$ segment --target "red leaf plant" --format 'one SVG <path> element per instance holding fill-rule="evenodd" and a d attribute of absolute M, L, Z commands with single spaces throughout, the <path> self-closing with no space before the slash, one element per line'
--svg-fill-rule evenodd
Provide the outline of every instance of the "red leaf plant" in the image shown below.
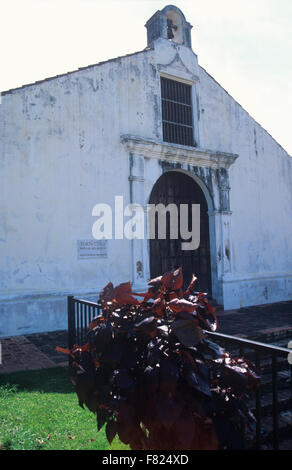
<path fill-rule="evenodd" d="M 130 281 L 114 288 L 112 283 L 107 284 L 100 294 L 99 302 L 103 312 L 91 322 L 89 327 L 87 344 L 80 346 L 75 345 L 72 350 L 57 348 L 61 352 L 69 353 L 71 357 L 69 374 L 82 408 L 85 404 L 97 417 L 98 431 L 105 425 L 107 439 L 111 443 L 115 435 L 132 449 L 157 450 L 207 450 L 243 448 L 242 423 L 243 419 L 250 426 L 255 419 L 246 405 L 248 393 L 259 385 L 259 376 L 253 364 L 242 358 L 232 358 L 228 352 L 207 337 L 203 330 L 216 331 L 218 324 L 214 308 L 210 304 L 206 294 L 195 291 L 196 278 L 194 274 L 189 286 L 183 291 L 183 275 L 181 267 L 149 281 L 149 290 L 143 294 L 133 294 Z M 137 295 L 144 297 L 140 301 L 136 300 Z"/>

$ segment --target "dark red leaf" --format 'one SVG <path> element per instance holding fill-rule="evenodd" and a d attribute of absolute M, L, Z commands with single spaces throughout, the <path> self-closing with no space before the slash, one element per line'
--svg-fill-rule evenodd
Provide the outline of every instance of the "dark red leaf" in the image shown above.
<path fill-rule="evenodd" d="M 114 297 L 114 287 L 112 283 L 113 282 L 109 282 L 103 289 L 100 294 L 100 300 L 107 302 L 107 301 L 111 301 Z"/>
<path fill-rule="evenodd" d="M 196 429 L 195 422 L 192 414 L 189 410 L 185 408 L 175 422 L 173 428 L 177 439 L 180 443 L 182 449 L 187 450 L 192 449 L 192 443 L 194 439 L 196 430 L 199 434 L 200 429 Z"/>
<path fill-rule="evenodd" d="M 116 435 L 118 430 L 118 426 L 116 421 L 112 419 L 108 421 L 106 425 L 106 436 L 109 443 L 110 445 Z"/>
<path fill-rule="evenodd" d="M 158 416 L 161 422 L 166 429 L 170 429 L 179 417 L 181 413 L 183 405 L 178 401 L 176 401 L 173 397 L 168 395 L 160 394 L 156 404 L 156 408 Z"/>
<path fill-rule="evenodd" d="M 195 311 L 196 307 L 196 305 L 192 303 L 185 299 L 180 299 L 176 298 L 167 303 L 167 305 L 172 311 L 176 313 L 184 311 L 189 313 L 193 313 Z"/>
<path fill-rule="evenodd" d="M 115 299 L 118 306 L 120 307 L 124 305 L 139 305 L 140 302 L 134 297 L 130 294 L 123 292 L 119 292 L 115 294 Z"/>
<path fill-rule="evenodd" d="M 158 276 L 160 277 L 157 277 L 153 279 L 151 279 L 148 283 L 148 285 L 152 286 L 156 288 L 160 287 L 162 283 L 162 276 Z"/>
<path fill-rule="evenodd" d="M 185 295 L 189 295 L 193 293 L 195 285 L 196 280 L 197 282 L 197 277 L 193 274 L 192 273 L 192 278 L 190 283 L 185 292 Z"/>

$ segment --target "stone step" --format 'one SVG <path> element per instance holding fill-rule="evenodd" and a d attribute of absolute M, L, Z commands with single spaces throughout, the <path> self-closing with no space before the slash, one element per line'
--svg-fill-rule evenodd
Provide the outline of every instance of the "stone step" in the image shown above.
<path fill-rule="evenodd" d="M 277 401 L 279 417 L 279 448 L 292 450 L 292 370 L 291 366 L 288 362 L 288 357 L 277 357 L 277 385 L 278 397 Z M 272 358 L 270 353 L 261 353 L 260 358 L 261 394 L 260 402 L 261 406 L 261 449 L 273 449 L 273 406 L 272 383 Z M 287 348 L 289 342 L 292 338 L 292 326 L 285 326 L 262 331 L 260 334 L 248 339 Z M 232 356 L 236 355 L 245 357 L 255 363 L 255 353 L 247 349 L 240 351 L 239 348 L 230 347 L 226 348 Z M 246 430 L 247 448 L 253 448 L 255 445 L 255 431 Z M 248 403 L 248 406 L 255 416 L 255 395 L 252 395 Z M 291 302 L 288 307 L 291 308 Z"/>
<path fill-rule="evenodd" d="M 249 338 L 249 339 L 267 344 L 270 344 L 275 346 L 287 348 L 289 341 L 292 341 L 292 327 L 281 327 L 283 328 L 278 328 L 276 332 L 271 333 L 271 335 L 267 334 L 262 334 L 253 338 Z M 256 358 L 254 350 L 247 348 L 242 348 L 229 344 L 225 349 L 234 357 L 238 356 L 243 357 L 250 360 L 255 363 Z M 272 365 L 272 357 L 271 353 L 267 352 L 260 352 L 260 364 L 262 373 L 272 370 L 271 363 Z M 288 353 L 287 357 L 277 357 L 277 366 L 278 370 L 280 370 L 291 367 L 288 362 Z"/>
<path fill-rule="evenodd" d="M 291 410 L 292 406 L 292 392 L 289 388 L 282 390 L 278 391 L 278 398 L 277 403 L 278 407 L 278 411 L 287 411 Z M 273 411 L 273 396 L 271 391 L 266 393 L 261 393 L 260 401 L 261 407 L 261 417 L 270 416 Z M 248 405 L 255 416 L 256 412 L 255 397 L 250 397 L 252 398 L 248 401 Z"/>
<path fill-rule="evenodd" d="M 272 364 L 270 356 L 269 358 L 265 358 L 261 360 L 260 367 L 260 371 L 261 375 L 270 374 L 272 373 Z M 277 361 L 277 370 L 278 372 L 287 370 L 289 369 L 289 365 L 287 359 L 288 358 L 278 358 Z"/>
<path fill-rule="evenodd" d="M 286 449 L 292 449 L 292 411 L 290 410 L 288 411 L 283 411 L 279 412 L 279 423 L 278 432 L 280 444 L 280 450 L 281 448 L 281 443 L 284 443 Z M 262 417 L 261 424 L 261 444 L 263 449 L 268 449 L 273 447 L 273 416 Z M 246 439 L 247 447 L 250 448 L 254 447 L 255 443 L 255 432 L 250 432 L 247 428 L 246 433 Z"/>
<path fill-rule="evenodd" d="M 289 433 L 289 432 L 284 436 L 280 436 L 279 439 L 279 450 L 292 450 L 292 433 Z M 273 445 L 271 441 L 269 442 L 270 441 L 263 443 L 261 447 L 262 450 L 273 450 Z"/>
<path fill-rule="evenodd" d="M 252 338 L 250 338 L 261 342 L 262 342 L 274 344 L 274 341 L 278 342 L 276 341 L 283 339 L 287 339 L 287 344 L 291 339 L 292 341 L 292 326 L 282 326 L 278 328 L 277 328 L 262 330 L 259 334 Z"/>
<path fill-rule="evenodd" d="M 283 370 L 277 373 L 277 382 L 278 392 L 291 388 L 292 383 L 291 376 L 291 371 L 289 370 Z M 261 376 L 261 393 L 264 394 L 272 390 L 272 378 L 271 374 L 264 374 L 262 375 Z"/>
<path fill-rule="evenodd" d="M 258 306 L 244 307 L 238 310 L 238 314 L 243 313 L 253 313 L 255 314 L 263 312 L 264 314 L 275 313 L 292 313 L 292 301 L 285 301 L 276 303 L 268 304 L 263 304 Z"/>

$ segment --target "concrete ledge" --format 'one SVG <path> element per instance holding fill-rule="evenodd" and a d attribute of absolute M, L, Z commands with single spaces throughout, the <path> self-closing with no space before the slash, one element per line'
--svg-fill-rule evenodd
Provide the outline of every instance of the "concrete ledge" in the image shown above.
<path fill-rule="evenodd" d="M 246 307 L 279 302 L 292 300 L 292 273 L 275 273 L 271 274 L 259 273 L 257 277 L 255 275 L 237 279 L 232 278 L 228 279 L 224 278 L 222 286 L 223 288 L 223 301 L 225 310 L 237 309 L 242 307 Z"/>
<path fill-rule="evenodd" d="M 67 295 L 52 295 L 48 294 L 45 296 L 39 296 L 37 295 L 24 298 L 11 299 L 7 301 L 2 301 L 0 307 L 0 337 L 6 337 L 24 335 L 35 333 L 63 330 L 67 330 Z M 90 294 L 83 293 L 81 297 L 95 302 L 98 294 Z M 71 295 L 77 295 L 74 291 Z"/>

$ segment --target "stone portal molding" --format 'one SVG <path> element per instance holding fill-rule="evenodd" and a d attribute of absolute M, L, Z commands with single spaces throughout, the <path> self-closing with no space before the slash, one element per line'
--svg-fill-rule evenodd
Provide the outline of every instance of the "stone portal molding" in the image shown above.
<path fill-rule="evenodd" d="M 170 143 L 160 142 L 131 135 L 121 135 L 121 142 L 129 153 L 143 156 L 149 158 L 157 159 L 176 163 L 187 164 L 195 166 L 206 167 L 217 169 L 222 168 L 228 169 L 235 161 L 238 157 L 238 155 L 224 152 L 207 150 L 195 147 L 191 147 Z"/>
<path fill-rule="evenodd" d="M 232 276 L 233 269 L 231 227 L 230 193 L 229 168 L 237 159 L 238 155 L 224 152 L 208 150 L 196 147 L 191 147 L 159 141 L 128 134 L 120 137 L 123 146 L 128 158 L 129 168 L 130 202 L 135 202 L 146 208 L 148 201 L 148 188 L 153 186 L 164 171 L 182 171 L 194 178 L 204 192 L 208 205 L 211 254 L 212 290 L 217 302 L 223 302 L 223 276 Z M 144 289 L 147 282 L 150 277 L 149 254 L 149 248 L 145 236 L 145 240 L 137 239 L 132 240 L 132 282 L 136 289 Z M 146 159 L 157 160 L 157 165 L 146 165 Z"/>

